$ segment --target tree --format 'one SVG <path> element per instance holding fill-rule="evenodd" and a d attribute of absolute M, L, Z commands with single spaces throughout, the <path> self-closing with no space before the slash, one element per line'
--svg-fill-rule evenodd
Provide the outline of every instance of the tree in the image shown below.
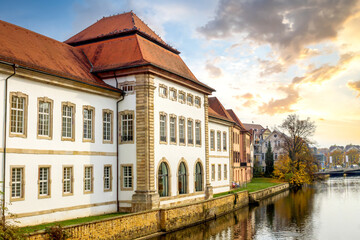
<path fill-rule="evenodd" d="M 348 160 L 349 160 L 349 164 L 359 164 L 359 161 L 360 151 L 356 149 L 351 149 L 347 152 Z"/>
<path fill-rule="evenodd" d="M 279 163 L 277 167 L 275 164 L 275 175 L 288 181 L 289 181 L 292 187 L 300 188 L 305 183 L 310 183 L 314 178 L 314 173 L 316 170 L 316 166 L 314 157 L 309 148 L 309 147 L 312 142 L 310 138 L 315 132 L 316 128 L 315 123 L 308 118 L 304 120 L 299 119 L 299 115 L 293 114 L 287 117 L 280 126 L 282 132 L 281 137 L 284 143 L 282 147 L 285 155 Z"/>
<path fill-rule="evenodd" d="M 334 150 L 331 154 L 330 152 L 330 156 L 332 157 L 332 163 L 329 164 L 333 167 L 337 165 L 343 165 L 344 161 L 344 152 L 340 150 L 336 149 L 338 150 Z"/>
<path fill-rule="evenodd" d="M 273 172 L 274 168 L 274 158 L 272 149 L 271 144 L 272 143 L 268 142 L 267 153 L 266 151 L 265 158 L 266 169 L 265 174 L 267 176 L 271 176 Z"/>

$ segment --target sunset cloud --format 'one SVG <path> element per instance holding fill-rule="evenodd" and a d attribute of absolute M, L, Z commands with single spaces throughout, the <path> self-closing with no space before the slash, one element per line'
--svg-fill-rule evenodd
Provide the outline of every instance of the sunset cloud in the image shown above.
<path fill-rule="evenodd" d="M 358 93 L 357 97 L 360 97 L 360 80 L 358 81 L 349 81 L 347 84 L 348 87 L 353 90 L 357 91 Z"/>
<path fill-rule="evenodd" d="M 333 1 L 329 0 L 321 1 L 286 1 L 264 0 L 243 1 L 233 0 L 220 0 L 215 17 L 197 30 L 209 39 L 221 39 L 230 38 L 236 36 L 245 36 L 248 40 L 256 42 L 259 44 L 269 44 L 276 51 L 278 56 L 272 60 L 278 63 L 273 62 L 269 65 L 263 65 L 265 68 L 263 74 L 270 74 L 285 70 L 287 66 L 293 63 L 298 59 L 313 56 L 320 54 L 319 50 L 309 49 L 307 46 L 329 40 L 335 39 L 347 20 L 359 10 L 357 8 L 358 0 L 345 0 Z"/>
<path fill-rule="evenodd" d="M 297 89 L 296 90 L 294 84 L 290 84 L 290 85 L 284 87 L 282 86 L 277 89 L 287 95 L 283 98 L 277 99 L 272 99 L 267 103 L 263 103 L 260 107 L 259 105 L 258 111 L 260 114 L 264 114 L 273 115 L 277 114 L 294 112 L 294 109 L 292 109 L 292 106 L 297 103 L 300 99 L 299 93 Z"/>
<path fill-rule="evenodd" d="M 341 72 L 345 70 L 350 62 L 355 59 L 358 55 L 354 53 L 348 53 L 341 55 L 336 65 L 330 66 L 326 64 L 318 68 L 312 69 L 311 67 L 309 70 L 304 76 L 300 77 L 294 77 L 291 83 L 287 87 L 280 86 L 278 90 L 286 94 L 286 97 L 278 99 L 271 99 L 268 103 L 264 103 L 258 109 L 260 114 L 264 114 L 273 115 L 279 113 L 288 113 L 293 112 L 292 106 L 296 104 L 301 98 L 299 93 L 298 86 L 307 83 L 313 83 L 320 84 L 333 78 Z M 349 82 L 348 86 L 356 91 L 360 91 L 360 82 Z"/>

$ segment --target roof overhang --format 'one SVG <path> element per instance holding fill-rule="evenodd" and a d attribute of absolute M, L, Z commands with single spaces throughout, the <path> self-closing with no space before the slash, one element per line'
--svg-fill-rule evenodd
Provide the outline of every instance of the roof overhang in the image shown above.
<path fill-rule="evenodd" d="M 120 67 L 99 71 L 94 71 L 93 73 L 97 74 L 100 78 L 105 79 L 114 77 L 114 72 L 117 77 L 133 75 L 146 73 L 155 75 L 177 83 L 208 95 L 209 95 L 216 90 L 198 81 L 193 80 L 182 76 L 150 63 L 145 63 L 147 64 L 142 64 L 134 66 L 126 67 Z"/>

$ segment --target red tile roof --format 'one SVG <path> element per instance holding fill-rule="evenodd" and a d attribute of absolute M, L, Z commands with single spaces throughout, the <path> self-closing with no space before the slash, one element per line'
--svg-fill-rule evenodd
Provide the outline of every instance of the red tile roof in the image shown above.
<path fill-rule="evenodd" d="M 245 126 L 243 124 L 232 109 L 227 109 L 229 110 L 226 110 L 234 122 L 244 130 L 246 130 Z"/>
<path fill-rule="evenodd" d="M 79 33 L 64 42 L 81 49 L 87 55 L 93 66 L 92 73 L 105 73 L 110 71 L 134 68 L 146 65 L 150 65 L 190 81 L 206 89 L 211 92 L 215 90 L 197 80 L 194 75 L 179 56 L 179 52 L 168 45 L 132 12 L 131 12 L 103 18 Z"/>
<path fill-rule="evenodd" d="M 168 45 L 152 30 L 139 18 L 132 12 L 125 13 L 107 17 L 104 17 L 82 31 L 65 41 L 65 43 L 72 45 L 76 45 L 93 40 L 97 41 L 101 39 L 115 37 L 119 35 L 123 35 L 130 32 L 137 31 L 142 34 L 146 36 L 150 39 L 159 43 L 169 48 L 173 51 L 180 53 L 175 49 L 174 49 Z"/>
<path fill-rule="evenodd" d="M 100 72 L 129 67 L 135 67 L 139 65 L 151 64 L 188 79 L 199 82 L 183 61 L 180 56 L 159 46 L 156 44 L 138 35 L 134 34 L 134 35 L 119 37 L 121 38 L 111 39 L 79 46 L 77 47 L 80 49 L 87 55 L 93 66 L 93 72 Z"/>
<path fill-rule="evenodd" d="M 213 117 L 218 118 L 235 123 L 229 114 L 225 109 L 219 100 L 215 97 L 209 97 L 208 100 L 209 104 L 208 111 L 208 115 Z"/>
<path fill-rule="evenodd" d="M 246 129 L 248 130 L 253 129 L 257 129 L 260 133 L 260 131 L 266 129 L 259 124 L 251 124 L 245 123 L 243 124 Z"/>
<path fill-rule="evenodd" d="M 0 20 L 0 60 L 47 73 L 56 75 L 100 87 L 114 90 L 116 89 L 108 85 L 90 73 L 91 66 L 88 60 L 81 50 L 63 43 L 23 28 Z"/>

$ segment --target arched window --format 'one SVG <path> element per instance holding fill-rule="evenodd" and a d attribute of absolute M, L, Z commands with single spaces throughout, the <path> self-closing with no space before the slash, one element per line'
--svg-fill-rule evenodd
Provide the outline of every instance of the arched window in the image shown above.
<path fill-rule="evenodd" d="M 181 162 L 178 171 L 178 188 L 179 194 L 183 194 L 187 193 L 187 172 L 186 167 L 184 163 L 185 162 Z"/>
<path fill-rule="evenodd" d="M 160 165 L 158 172 L 158 192 L 160 197 L 167 196 L 169 196 L 169 182 L 168 167 L 166 163 L 164 162 L 163 161 Z"/>
<path fill-rule="evenodd" d="M 203 181 L 202 170 L 202 166 L 200 162 L 198 162 L 197 164 L 196 162 L 195 171 L 195 190 L 198 191 L 202 191 L 203 189 Z"/>

